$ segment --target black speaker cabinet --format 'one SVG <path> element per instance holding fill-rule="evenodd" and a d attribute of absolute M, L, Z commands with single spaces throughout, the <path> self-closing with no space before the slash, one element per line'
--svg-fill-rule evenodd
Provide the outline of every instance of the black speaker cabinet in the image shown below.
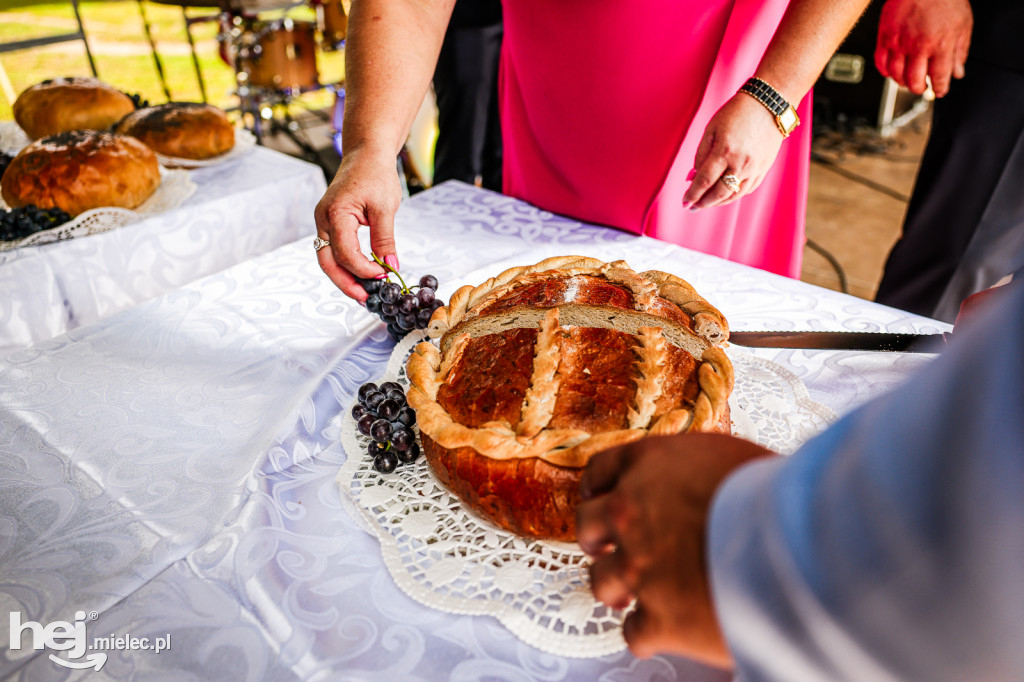
<path fill-rule="evenodd" d="M 814 88 L 814 118 L 816 123 L 825 126 L 841 126 L 866 125 L 887 136 L 928 107 L 924 97 L 914 95 L 891 80 L 880 75 L 874 64 L 874 54 L 883 0 L 873 0 L 861 18 L 830 60 Z"/>

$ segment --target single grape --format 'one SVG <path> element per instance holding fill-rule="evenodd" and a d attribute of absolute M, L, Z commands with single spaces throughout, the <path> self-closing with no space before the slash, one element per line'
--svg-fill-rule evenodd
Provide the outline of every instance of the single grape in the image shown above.
<path fill-rule="evenodd" d="M 391 381 L 380 383 L 379 389 L 386 394 L 393 390 L 397 390 L 401 391 L 402 387 L 399 383 Z"/>
<path fill-rule="evenodd" d="M 376 412 L 378 417 L 390 421 L 396 417 L 401 407 L 396 401 L 390 399 L 386 399 L 377 406 Z"/>
<path fill-rule="evenodd" d="M 420 454 L 420 447 L 413 441 L 407 449 L 396 451 L 397 458 L 403 463 L 411 463 L 416 461 Z"/>
<path fill-rule="evenodd" d="M 400 410 L 395 420 L 407 426 L 412 426 L 416 420 L 415 411 L 411 408 L 407 406 L 400 409 Z"/>
<path fill-rule="evenodd" d="M 399 313 L 398 305 L 394 303 L 389 303 L 385 302 L 381 304 L 381 312 L 382 316 L 393 317 Z"/>
<path fill-rule="evenodd" d="M 398 310 L 403 313 L 412 313 L 418 306 L 418 299 L 416 295 L 410 294 L 403 294 L 398 302 Z"/>
<path fill-rule="evenodd" d="M 436 277 L 432 275 L 428 274 L 421 277 L 418 284 L 422 287 L 426 287 L 431 289 L 436 290 L 438 286 L 438 281 Z"/>
<path fill-rule="evenodd" d="M 385 443 L 389 440 L 393 430 L 391 424 L 387 419 L 379 418 L 371 424 L 369 436 L 379 443 Z"/>
<path fill-rule="evenodd" d="M 401 313 L 396 318 L 396 326 L 401 329 L 406 331 L 414 329 L 416 325 L 416 315 L 411 313 Z"/>
<path fill-rule="evenodd" d="M 399 408 L 400 408 L 406 405 L 406 397 L 404 392 L 400 389 L 389 389 L 386 394 L 387 399 L 396 402 Z"/>
<path fill-rule="evenodd" d="M 391 438 L 391 442 L 392 448 L 398 451 L 402 451 L 407 450 L 414 440 L 413 435 L 406 427 L 393 431 Z"/>
<path fill-rule="evenodd" d="M 438 308 L 443 307 L 444 303 L 439 299 L 435 299 L 430 305 L 430 308 L 432 312 Z"/>
<path fill-rule="evenodd" d="M 374 382 L 369 382 L 361 385 L 357 392 L 357 397 L 360 403 L 366 404 L 366 399 L 370 393 L 376 392 L 380 389 Z"/>
<path fill-rule="evenodd" d="M 366 436 L 370 436 L 370 429 L 372 425 L 377 419 L 372 413 L 366 413 L 357 420 L 357 428 L 359 432 Z"/>
<path fill-rule="evenodd" d="M 432 309 L 426 308 L 422 308 L 416 313 L 417 323 L 417 328 L 425 329 L 428 325 L 433 313 Z"/>
<path fill-rule="evenodd" d="M 370 457 L 372 458 L 386 451 L 387 451 L 388 447 L 387 443 L 379 443 L 372 440 L 367 447 L 367 451 Z"/>
<path fill-rule="evenodd" d="M 435 293 L 434 289 L 424 287 L 419 289 L 416 294 L 416 295 L 421 307 L 429 306 L 435 299 Z"/>
<path fill-rule="evenodd" d="M 369 413 L 366 407 L 361 403 L 356 403 L 352 408 L 351 413 L 352 417 L 358 421 L 362 416 Z"/>
<path fill-rule="evenodd" d="M 396 303 L 401 296 L 401 287 L 398 283 L 388 282 L 381 286 L 379 291 L 382 301 L 386 303 Z"/>
<path fill-rule="evenodd" d="M 378 293 L 383 283 L 383 280 L 372 279 L 364 279 L 359 281 L 365 291 L 369 294 Z"/>
<path fill-rule="evenodd" d="M 382 304 L 380 297 L 376 294 L 370 294 L 365 303 L 367 310 L 372 313 L 377 314 L 381 312 Z"/>
<path fill-rule="evenodd" d="M 396 468 L 398 464 L 398 460 L 394 453 L 389 451 L 380 454 L 375 457 L 373 461 L 373 466 L 375 470 L 381 473 L 386 474 L 393 472 Z"/>
<path fill-rule="evenodd" d="M 384 401 L 386 397 L 384 393 L 378 390 L 369 394 L 364 402 L 367 408 L 372 411 L 375 411 L 380 403 Z"/>

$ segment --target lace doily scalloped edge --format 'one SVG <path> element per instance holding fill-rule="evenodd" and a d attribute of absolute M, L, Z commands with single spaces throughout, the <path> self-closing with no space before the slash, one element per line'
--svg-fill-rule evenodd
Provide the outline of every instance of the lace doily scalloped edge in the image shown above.
<path fill-rule="evenodd" d="M 161 167 L 161 182 L 157 189 L 144 203 L 134 210 L 116 207 L 100 207 L 84 212 L 68 222 L 58 226 L 32 234 L 22 239 L 10 241 L 0 241 L 0 252 L 9 251 L 25 247 L 42 245 L 106 232 L 133 223 L 150 216 L 172 210 L 178 207 L 196 191 L 197 186 L 192 180 L 188 171 L 181 169 L 168 169 Z M 7 204 L 0 199 L 0 209 L 7 209 Z"/>

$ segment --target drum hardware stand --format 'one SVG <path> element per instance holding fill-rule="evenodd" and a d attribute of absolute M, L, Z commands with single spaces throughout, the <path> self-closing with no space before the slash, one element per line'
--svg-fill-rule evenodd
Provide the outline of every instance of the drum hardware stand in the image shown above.
<path fill-rule="evenodd" d="M 161 60 L 158 54 L 156 44 L 152 34 L 151 27 L 144 6 L 143 0 L 137 0 L 138 9 L 142 20 L 145 36 L 150 47 L 156 71 L 164 93 L 168 102 L 172 100 L 172 96 L 170 92 Z"/>

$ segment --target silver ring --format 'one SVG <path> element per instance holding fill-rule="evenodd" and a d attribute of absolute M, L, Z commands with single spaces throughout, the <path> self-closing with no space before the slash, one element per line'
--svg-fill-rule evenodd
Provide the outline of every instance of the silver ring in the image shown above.
<path fill-rule="evenodd" d="M 731 192 L 736 193 L 740 191 L 741 187 L 741 181 L 734 175 L 730 173 L 727 173 L 721 176 L 720 180 Z"/>
<path fill-rule="evenodd" d="M 330 245 L 329 241 L 318 236 L 314 240 L 313 244 L 314 248 L 317 252 L 323 248 Z"/>

